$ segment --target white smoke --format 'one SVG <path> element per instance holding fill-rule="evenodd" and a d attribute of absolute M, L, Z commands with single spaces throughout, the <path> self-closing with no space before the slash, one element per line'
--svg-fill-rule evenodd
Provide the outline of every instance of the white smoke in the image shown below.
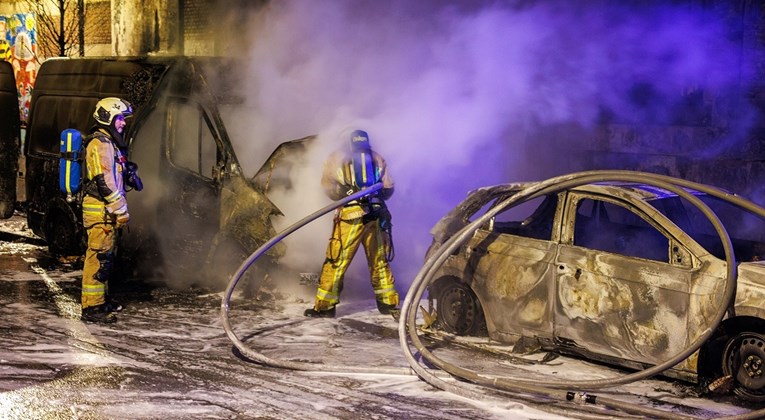
<path fill-rule="evenodd" d="M 272 196 L 286 214 L 278 230 L 329 203 L 319 185 L 322 162 L 331 151 L 347 144 L 340 134 L 354 127 L 369 131 L 372 146 L 386 158 L 397 187 L 389 203 L 393 216 L 396 257 L 392 267 L 403 293 L 421 266 L 432 225 L 474 187 L 502 182 L 532 180 L 567 171 L 565 167 L 551 167 L 567 150 L 558 148 L 569 138 L 546 144 L 533 135 L 541 127 L 570 123 L 587 133 L 604 107 L 623 115 L 636 112 L 630 94 L 636 80 L 650 80 L 657 97 L 680 95 L 684 88 L 703 86 L 722 89 L 737 81 L 734 71 L 718 64 L 734 58 L 721 24 L 689 6 L 614 5 L 609 2 L 589 2 L 590 7 L 563 2 L 465 1 L 383 1 L 335 0 L 330 2 L 282 0 L 272 2 L 251 19 L 248 79 L 244 90 L 255 113 L 246 119 L 247 137 L 267 140 L 237 145 L 241 161 L 249 157 L 262 160 L 279 142 L 314 134 L 320 135 L 308 163 L 294 174 L 296 189 Z M 302 230 L 286 241 L 291 250 L 284 262 L 319 271 L 332 225 L 330 215 Z"/>

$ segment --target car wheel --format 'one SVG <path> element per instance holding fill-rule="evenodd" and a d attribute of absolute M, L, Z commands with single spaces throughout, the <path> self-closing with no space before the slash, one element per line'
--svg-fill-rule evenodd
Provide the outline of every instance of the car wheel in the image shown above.
<path fill-rule="evenodd" d="M 725 375 L 730 375 L 735 379 L 734 392 L 746 400 L 754 402 L 765 402 L 765 335 L 751 332 L 744 332 L 729 339 L 723 352 L 722 368 Z"/>
<path fill-rule="evenodd" d="M 471 289 L 464 284 L 454 280 L 449 280 L 447 284 L 441 289 L 441 293 L 438 295 L 436 305 L 437 317 L 440 327 L 446 331 L 458 335 L 476 335 L 484 326 L 484 315 L 479 301 Z"/>

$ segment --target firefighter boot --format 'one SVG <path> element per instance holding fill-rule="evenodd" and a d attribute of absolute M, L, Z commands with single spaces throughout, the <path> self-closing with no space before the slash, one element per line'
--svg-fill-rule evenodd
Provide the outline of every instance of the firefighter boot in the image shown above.
<path fill-rule="evenodd" d="M 332 307 L 331 309 L 320 311 L 315 310 L 314 308 L 310 308 L 304 311 L 304 316 L 308 317 L 319 318 L 334 318 L 336 311 L 335 307 Z"/>
<path fill-rule="evenodd" d="M 108 311 L 105 304 L 83 308 L 82 311 L 81 320 L 86 322 L 93 323 L 99 323 L 108 324 L 116 322 L 117 320 L 116 316 L 112 313 Z"/>
<path fill-rule="evenodd" d="M 104 305 L 106 313 L 107 312 L 121 312 L 124 308 L 124 306 L 119 302 L 115 300 L 108 297 L 106 298 L 106 302 Z"/>
<path fill-rule="evenodd" d="M 397 309 L 396 305 L 382 303 L 378 300 L 377 303 L 378 310 L 381 314 L 386 315 L 391 314 L 394 312 L 401 312 Z"/>

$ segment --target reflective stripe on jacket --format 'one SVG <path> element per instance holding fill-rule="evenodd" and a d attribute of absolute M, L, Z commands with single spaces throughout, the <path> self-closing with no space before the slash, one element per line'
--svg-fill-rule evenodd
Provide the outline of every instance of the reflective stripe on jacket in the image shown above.
<path fill-rule="evenodd" d="M 355 176 L 350 153 L 339 151 L 330 155 L 324 165 L 321 182 L 323 189 L 331 200 L 339 200 L 358 190 L 354 183 Z M 395 183 L 387 170 L 387 165 L 383 157 L 373 150 L 372 157 L 375 168 L 375 180 L 384 183 L 381 192 L 381 198 L 386 199 L 392 195 Z M 361 217 L 366 214 L 366 210 L 360 206 L 358 201 L 351 201 L 341 209 L 341 219 L 346 220 Z"/>
<path fill-rule="evenodd" d="M 86 149 L 86 162 L 87 178 L 90 182 L 102 174 L 105 188 L 101 185 L 99 191 L 101 197 L 96 197 L 105 201 L 108 213 L 113 213 L 122 208 L 126 208 L 127 204 L 125 196 L 122 173 L 124 171 L 122 154 L 118 147 L 116 147 L 108 134 L 100 128 L 98 131 L 94 133 L 95 137 L 88 142 Z"/>

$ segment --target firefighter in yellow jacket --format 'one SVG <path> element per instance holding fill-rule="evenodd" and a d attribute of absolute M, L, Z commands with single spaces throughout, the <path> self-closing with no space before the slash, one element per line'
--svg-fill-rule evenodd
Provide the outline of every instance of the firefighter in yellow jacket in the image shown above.
<path fill-rule="evenodd" d="M 365 252 L 378 309 L 383 314 L 396 313 L 399 297 L 394 285 L 394 279 L 389 263 L 392 258 L 391 218 L 385 202 L 393 194 L 394 184 L 383 158 L 371 149 L 368 133 L 357 129 L 351 135 L 350 150 L 333 153 L 325 163 L 321 183 L 328 196 L 333 200 L 338 200 L 381 181 L 383 185 L 382 189 L 372 195 L 351 202 L 336 210 L 332 234 L 326 252 L 314 306 L 305 311 L 304 315 L 310 317 L 334 317 L 342 288 L 344 275 L 359 246 L 363 245 Z"/>
<path fill-rule="evenodd" d="M 120 306 L 107 301 L 107 285 L 111 275 L 114 263 L 117 231 L 130 220 L 123 182 L 126 161 L 120 148 L 125 143 L 122 136 L 126 123 L 124 119 L 132 115 L 132 105 L 126 101 L 118 98 L 109 97 L 98 101 L 93 115 L 96 122 L 85 141 L 86 177 L 82 207 L 83 213 L 83 222 L 87 235 L 87 244 L 82 279 L 82 320 L 90 322 L 111 323 L 117 321 L 113 312 L 120 310 Z"/>

